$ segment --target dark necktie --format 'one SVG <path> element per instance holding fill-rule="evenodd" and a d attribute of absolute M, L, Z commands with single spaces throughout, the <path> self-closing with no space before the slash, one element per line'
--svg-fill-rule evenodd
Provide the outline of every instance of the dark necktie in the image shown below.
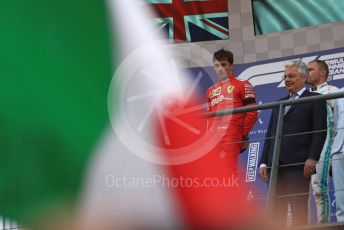
<path fill-rule="evenodd" d="M 285 115 L 286 115 L 289 110 L 291 106 L 292 105 L 289 105 L 285 106 L 284 116 Z M 297 93 L 293 94 L 289 97 L 289 100 L 291 100 L 295 99 L 298 95 Z"/>

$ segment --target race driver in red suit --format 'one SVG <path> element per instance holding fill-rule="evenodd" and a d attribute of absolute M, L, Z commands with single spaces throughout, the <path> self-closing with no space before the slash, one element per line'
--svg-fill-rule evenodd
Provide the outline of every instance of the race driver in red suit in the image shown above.
<path fill-rule="evenodd" d="M 216 111 L 241 107 L 256 104 L 255 99 L 256 95 L 252 86 L 248 81 L 237 80 L 233 73 L 234 64 L 233 63 L 233 53 L 223 49 L 221 49 L 214 53 L 213 61 L 216 74 L 219 81 L 208 89 L 206 95 L 206 99 L 208 107 L 208 111 Z M 216 117 L 212 117 L 208 119 L 208 132 L 211 134 L 216 134 L 216 138 L 219 138 L 219 142 L 217 146 L 220 157 L 229 159 L 231 163 L 230 165 L 236 172 L 238 161 L 238 157 L 241 151 L 247 147 L 249 132 L 254 125 L 257 119 L 257 111 L 243 113 Z"/>

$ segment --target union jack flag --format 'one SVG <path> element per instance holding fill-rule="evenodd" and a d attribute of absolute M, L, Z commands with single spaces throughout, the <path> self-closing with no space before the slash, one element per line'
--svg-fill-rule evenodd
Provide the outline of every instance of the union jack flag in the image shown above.
<path fill-rule="evenodd" d="M 227 39 L 229 39 L 228 18 L 228 0 L 148 0 L 157 11 L 158 18 L 154 18 L 160 29 L 165 30 L 170 41 L 170 42 L 177 41 L 184 41 L 191 42 Z"/>

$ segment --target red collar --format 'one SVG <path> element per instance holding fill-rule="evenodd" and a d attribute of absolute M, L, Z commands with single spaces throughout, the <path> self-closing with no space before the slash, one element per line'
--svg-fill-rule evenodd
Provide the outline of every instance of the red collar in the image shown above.
<path fill-rule="evenodd" d="M 235 79 L 236 77 L 233 73 L 228 77 L 231 81 L 231 79 Z"/>
<path fill-rule="evenodd" d="M 233 74 L 232 74 L 228 76 L 228 80 L 231 81 L 237 77 Z M 220 79 L 218 82 L 219 83 L 221 83 L 219 84 L 223 83 Z M 225 82 L 227 82 L 226 80 Z"/>

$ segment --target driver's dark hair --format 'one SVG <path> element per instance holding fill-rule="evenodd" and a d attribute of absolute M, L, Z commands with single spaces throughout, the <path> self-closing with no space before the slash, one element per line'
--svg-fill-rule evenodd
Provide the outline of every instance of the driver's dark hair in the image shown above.
<path fill-rule="evenodd" d="M 227 61 L 231 64 L 233 64 L 234 61 L 233 54 L 231 51 L 226 50 L 223 48 L 215 52 L 213 57 L 213 61 L 217 60 L 219 61 L 223 61 L 223 60 Z"/>

